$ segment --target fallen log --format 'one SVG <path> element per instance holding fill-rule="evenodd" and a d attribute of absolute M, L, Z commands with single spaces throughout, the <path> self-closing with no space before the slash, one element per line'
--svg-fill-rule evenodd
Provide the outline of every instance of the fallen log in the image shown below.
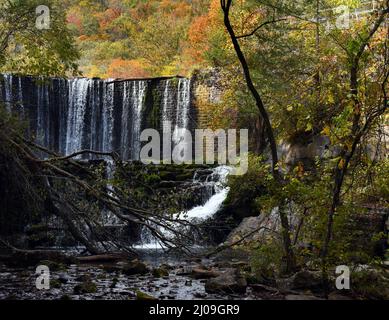
<path fill-rule="evenodd" d="M 87 256 L 76 257 L 77 261 L 83 263 L 103 263 L 116 262 L 126 260 L 130 260 L 134 259 L 134 257 L 127 253 L 105 253 L 107 254 L 102 254 Z"/>

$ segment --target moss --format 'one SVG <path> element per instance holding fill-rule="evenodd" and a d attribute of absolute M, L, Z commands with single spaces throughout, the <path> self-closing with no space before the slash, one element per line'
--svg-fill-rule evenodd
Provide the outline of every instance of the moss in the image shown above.
<path fill-rule="evenodd" d="M 162 267 L 158 268 L 153 269 L 152 273 L 154 277 L 158 278 L 162 277 L 169 276 L 169 271 Z"/>
<path fill-rule="evenodd" d="M 150 184 L 154 184 L 160 182 L 161 180 L 160 176 L 159 176 L 156 174 L 148 174 L 150 175 L 146 175 L 144 179 L 146 183 Z"/>
<path fill-rule="evenodd" d="M 149 271 L 146 265 L 139 261 L 135 260 L 131 262 L 124 266 L 122 272 L 127 275 L 144 274 L 148 273 Z"/>
<path fill-rule="evenodd" d="M 53 279 L 55 280 L 51 280 L 50 283 L 50 287 L 58 289 L 62 286 L 62 283 L 57 279 Z"/>
<path fill-rule="evenodd" d="M 136 299 L 139 300 L 157 300 L 156 298 L 143 292 L 139 290 L 137 290 L 136 293 Z"/>
<path fill-rule="evenodd" d="M 39 265 L 44 265 L 48 267 L 50 271 L 62 271 L 66 270 L 66 266 L 64 264 L 50 260 L 41 260 L 39 263 Z"/>
<path fill-rule="evenodd" d="M 74 291 L 75 294 L 94 293 L 98 292 L 97 291 L 97 286 L 94 282 L 90 280 L 87 280 L 82 283 L 78 285 L 75 286 Z"/>

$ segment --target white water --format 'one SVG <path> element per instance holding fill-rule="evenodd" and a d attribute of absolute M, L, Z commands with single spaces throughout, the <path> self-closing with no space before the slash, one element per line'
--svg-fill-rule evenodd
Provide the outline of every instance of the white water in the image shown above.
<path fill-rule="evenodd" d="M 85 117 L 87 98 L 88 89 L 92 81 L 91 79 L 80 78 L 72 81 L 69 86 L 69 110 L 67 124 L 67 133 L 66 154 L 70 154 L 80 150 L 82 150 L 82 141 L 84 129 L 85 121 Z"/>
<path fill-rule="evenodd" d="M 183 221 L 185 220 L 197 224 L 202 222 L 214 216 L 218 212 L 227 196 L 230 189 L 224 185 L 229 174 L 233 168 L 226 166 L 219 166 L 213 170 L 213 173 L 207 177 L 204 187 L 213 189 L 215 193 L 206 201 L 204 205 L 197 206 L 186 212 L 181 212 L 172 216 L 177 222 L 173 223 L 170 227 L 176 228 L 180 228 L 179 220 Z M 148 230 L 143 230 L 141 237 L 141 244 L 133 247 L 137 249 L 162 249 L 167 247 L 156 238 L 152 236 Z M 167 238 L 174 238 L 174 235 L 168 230 L 159 227 L 159 231 Z M 194 177 L 196 183 L 196 174 Z"/>
<path fill-rule="evenodd" d="M 147 81 L 137 81 L 133 84 L 132 107 L 132 113 L 133 111 L 132 117 L 133 121 L 132 140 L 132 148 L 133 146 L 132 155 L 131 159 L 139 160 L 139 156 L 141 147 L 140 137 L 141 133 L 142 117 L 142 111 L 144 104 L 145 96 L 147 85 Z"/>
<path fill-rule="evenodd" d="M 191 81 L 187 79 L 180 78 L 178 84 L 177 98 L 176 119 L 175 125 L 173 133 L 173 142 L 177 145 L 181 141 L 183 137 L 184 129 L 188 129 L 189 118 L 190 102 L 190 91 Z"/>

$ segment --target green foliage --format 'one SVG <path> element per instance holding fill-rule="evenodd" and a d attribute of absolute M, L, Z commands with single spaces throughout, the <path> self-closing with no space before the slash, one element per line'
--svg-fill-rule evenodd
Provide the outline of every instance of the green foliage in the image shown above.
<path fill-rule="evenodd" d="M 37 16 L 35 10 L 43 2 L 36 0 L 29 1 L 19 1 L 7 2 L 0 4 L 0 31 L 2 47 L 0 47 L 0 70 L 10 72 L 47 76 L 58 76 L 68 74 L 77 74 L 78 72 L 76 61 L 78 60 L 79 54 L 75 47 L 73 38 L 68 30 L 66 26 L 64 10 L 60 1 L 54 0 L 45 1 L 45 3 L 50 9 L 50 24 L 49 29 L 40 30 L 36 28 L 36 20 Z"/>

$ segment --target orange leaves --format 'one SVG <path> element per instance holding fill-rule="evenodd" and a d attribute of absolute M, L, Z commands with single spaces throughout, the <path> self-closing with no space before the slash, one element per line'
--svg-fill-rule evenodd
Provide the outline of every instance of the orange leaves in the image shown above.
<path fill-rule="evenodd" d="M 147 66 L 144 61 L 140 60 L 132 60 L 114 59 L 111 63 L 108 68 L 107 75 L 108 78 L 142 78 L 150 76 L 147 70 Z"/>

